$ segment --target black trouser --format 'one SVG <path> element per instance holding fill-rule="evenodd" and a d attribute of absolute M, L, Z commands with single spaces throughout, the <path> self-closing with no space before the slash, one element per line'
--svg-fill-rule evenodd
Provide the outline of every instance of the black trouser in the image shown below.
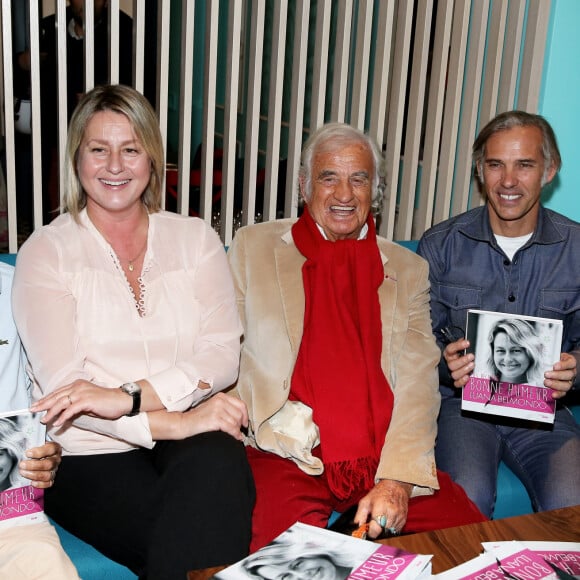
<path fill-rule="evenodd" d="M 185 440 L 158 442 L 152 450 L 141 449 L 124 453 L 63 457 L 54 486 L 45 493 L 45 510 L 56 522 L 112 559 L 127 566 L 142 578 L 153 580 L 184 580 L 188 570 L 232 563 L 247 555 L 250 543 L 252 510 L 255 497 L 254 483 L 242 443 L 221 432 L 209 432 Z"/>

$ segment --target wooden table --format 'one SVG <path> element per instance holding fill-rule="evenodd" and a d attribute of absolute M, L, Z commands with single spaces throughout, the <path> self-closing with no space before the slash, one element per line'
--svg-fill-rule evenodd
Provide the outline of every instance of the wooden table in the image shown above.
<path fill-rule="evenodd" d="M 433 554 L 432 565 L 434 574 L 442 572 L 473 558 L 482 552 L 481 542 L 513 540 L 560 541 L 569 541 L 580 542 L 580 506 L 514 517 L 434 531 L 409 535 L 380 541 L 382 543 L 416 553 Z"/>
<path fill-rule="evenodd" d="M 580 542 L 580 506 L 497 520 L 434 531 L 408 535 L 379 541 L 381 543 L 404 549 L 410 552 L 425 554 L 433 554 L 432 569 L 434 574 L 440 573 L 475 557 L 482 552 L 481 542 L 510 540 L 563 541 Z M 206 580 L 224 567 L 189 572 L 187 580 Z"/>

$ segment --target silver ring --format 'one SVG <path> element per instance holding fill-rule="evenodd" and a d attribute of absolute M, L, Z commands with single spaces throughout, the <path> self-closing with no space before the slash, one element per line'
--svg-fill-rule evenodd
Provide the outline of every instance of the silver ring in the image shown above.
<path fill-rule="evenodd" d="M 50 473 L 50 481 L 53 482 L 54 482 L 55 478 L 56 470 L 51 470 Z"/>
<path fill-rule="evenodd" d="M 392 535 L 398 535 L 399 532 L 398 532 L 397 528 L 393 527 L 389 527 L 391 528 L 388 528 L 388 532 Z"/>
<path fill-rule="evenodd" d="M 67 395 L 68 401 L 69 399 L 69 404 L 72 405 L 73 403 L 70 395 L 71 394 Z"/>
<path fill-rule="evenodd" d="M 386 527 L 387 519 L 385 515 L 383 514 L 381 514 L 381 515 L 373 517 L 373 519 L 380 527 L 384 529 Z"/>

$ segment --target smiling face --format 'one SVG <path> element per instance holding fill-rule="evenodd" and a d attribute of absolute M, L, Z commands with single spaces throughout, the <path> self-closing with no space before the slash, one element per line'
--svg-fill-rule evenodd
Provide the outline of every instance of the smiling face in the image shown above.
<path fill-rule="evenodd" d="M 135 135 L 129 119 L 125 115 L 109 111 L 101 111 L 93 115 L 87 125 L 78 151 L 77 168 L 79 179 L 87 196 L 87 211 L 91 214 L 104 212 L 108 214 L 114 213 L 119 215 L 141 208 L 141 197 L 149 183 L 151 175 L 151 162 L 142 145 Z"/>
<path fill-rule="evenodd" d="M 324 580 L 339 580 L 344 577 L 336 568 L 332 562 L 327 558 L 322 556 L 318 557 L 298 558 L 287 566 L 282 564 L 276 565 L 260 566 L 259 573 L 262 578 L 269 580 L 303 580 L 307 579 Z"/>
<path fill-rule="evenodd" d="M 328 150 L 324 149 L 314 154 L 312 162 L 312 190 L 309 200 L 306 200 L 312 218 L 321 227 L 330 241 L 345 239 L 357 239 L 367 219 L 371 207 L 372 191 L 372 178 L 374 174 L 374 164 L 371 150 L 363 143 L 353 143 L 342 148 Z"/>
<path fill-rule="evenodd" d="M 483 162 L 477 167 L 486 194 L 491 226 L 494 233 L 508 237 L 522 236 L 533 232 L 536 226 L 539 208 L 541 190 L 544 184 L 552 180 L 556 172 L 554 166 L 546 170 L 542 150 L 542 133 L 539 128 L 532 126 L 523 126 L 500 131 L 491 135 L 485 145 L 485 154 Z"/>
<path fill-rule="evenodd" d="M 505 332 L 499 332 L 494 339 L 493 350 L 494 363 L 500 373 L 500 377 L 498 377 L 501 381 L 520 384 L 527 382 L 526 374 L 532 362 L 525 349 L 511 340 Z"/>

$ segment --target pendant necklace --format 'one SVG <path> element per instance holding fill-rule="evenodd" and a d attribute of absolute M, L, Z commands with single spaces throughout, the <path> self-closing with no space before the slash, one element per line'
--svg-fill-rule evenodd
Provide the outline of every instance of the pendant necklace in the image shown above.
<path fill-rule="evenodd" d="M 147 245 L 147 238 L 144 245 L 141 248 L 138 254 L 132 259 L 128 260 L 128 270 L 131 272 L 135 271 L 134 270 L 134 264 L 133 264 L 140 256 L 146 247 Z"/>

